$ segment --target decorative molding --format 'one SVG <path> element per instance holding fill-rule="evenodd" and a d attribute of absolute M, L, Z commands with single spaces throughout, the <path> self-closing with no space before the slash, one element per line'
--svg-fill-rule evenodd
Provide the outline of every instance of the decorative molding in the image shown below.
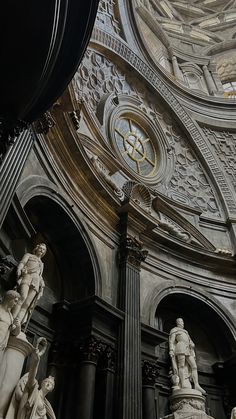
<path fill-rule="evenodd" d="M 83 94 L 83 102 L 89 105 L 91 116 L 95 113 L 101 125 L 101 130 L 105 136 L 106 147 L 120 158 L 116 161 L 123 161 L 123 170 L 131 179 L 135 179 L 141 185 L 136 188 L 135 194 L 142 195 L 142 200 L 136 199 L 148 210 L 148 204 L 143 202 L 145 192 L 140 193 L 136 190 L 142 188 L 141 183 L 149 186 L 168 196 L 173 200 L 183 203 L 193 208 L 197 208 L 209 216 L 218 218 L 222 215 L 216 197 L 216 193 L 199 159 L 187 141 L 186 136 L 161 105 L 152 100 L 138 80 L 134 78 L 130 80 L 129 75 L 123 72 L 111 61 L 103 55 L 93 50 L 87 50 L 81 67 L 76 75 L 75 82 L 75 91 L 78 96 Z M 132 168 L 133 159 L 128 158 L 128 154 L 123 157 L 123 153 L 116 143 L 116 123 L 125 113 L 133 117 L 134 121 L 144 129 L 153 145 L 158 158 L 157 167 L 151 176 L 142 174 Z M 116 98 L 116 104 L 113 103 Z"/>
<path fill-rule="evenodd" d="M 121 30 L 120 23 L 116 17 L 115 14 L 115 5 L 114 0 L 103 0 L 99 2 L 99 3 L 95 25 L 100 28 L 107 31 L 111 32 L 111 33 L 119 35 L 119 34 Z"/>
<path fill-rule="evenodd" d="M 134 201 L 137 205 L 144 209 L 147 213 L 151 213 L 152 198 L 151 194 L 148 189 L 147 187 L 140 183 L 136 183 L 135 181 L 128 181 L 123 185 L 122 189 L 124 193 L 126 199 L 130 199 Z"/>
<path fill-rule="evenodd" d="M 69 112 L 69 114 L 73 124 L 76 131 L 79 129 L 80 125 L 80 119 L 81 119 L 80 115 L 80 111 L 79 110 L 75 110 L 71 112 Z"/>
<path fill-rule="evenodd" d="M 227 131 L 217 130 L 219 131 L 204 127 L 203 131 L 210 144 L 211 144 L 220 162 L 223 167 L 226 174 L 229 178 L 231 183 L 236 191 L 236 133 Z"/>
<path fill-rule="evenodd" d="M 157 73 L 121 40 L 97 28 L 94 28 L 92 40 L 97 44 L 100 44 L 113 52 L 119 56 L 133 68 L 151 85 L 162 99 L 175 113 L 179 120 L 185 128 L 194 142 L 209 168 L 217 184 L 220 189 L 225 201 L 229 215 L 236 215 L 236 205 L 232 196 L 232 193 L 226 180 L 224 173 L 219 166 L 199 129 L 194 121 L 190 117 L 165 83 L 161 79 Z"/>
<path fill-rule="evenodd" d="M 97 156 L 92 156 L 91 159 L 93 165 L 97 171 L 108 184 L 113 190 L 114 192 L 120 200 L 121 201 L 125 200 L 124 199 L 124 193 L 121 188 L 117 185 L 110 175 L 108 170 L 105 166 Z"/>

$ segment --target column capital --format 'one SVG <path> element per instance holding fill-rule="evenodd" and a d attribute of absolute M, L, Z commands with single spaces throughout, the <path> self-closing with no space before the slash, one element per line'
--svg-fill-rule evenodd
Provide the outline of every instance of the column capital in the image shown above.
<path fill-rule="evenodd" d="M 101 340 L 98 339 L 93 336 L 88 337 L 88 338 L 81 342 L 79 349 L 80 351 L 81 361 L 90 361 L 96 363 L 97 363 L 98 359 L 102 353 L 104 349 L 104 345 Z"/>
<path fill-rule="evenodd" d="M 156 363 L 151 362 L 146 360 L 143 360 L 142 363 L 142 373 L 143 385 L 147 385 L 154 386 L 157 378 L 159 374 L 159 369 Z"/>
<path fill-rule="evenodd" d="M 141 262 L 145 260 L 148 254 L 148 250 L 143 250 L 143 244 L 140 240 L 135 237 L 129 236 L 127 236 L 121 243 L 120 252 L 121 258 L 121 262 L 125 261 L 130 263 L 132 265 L 137 268 L 140 268 Z"/>

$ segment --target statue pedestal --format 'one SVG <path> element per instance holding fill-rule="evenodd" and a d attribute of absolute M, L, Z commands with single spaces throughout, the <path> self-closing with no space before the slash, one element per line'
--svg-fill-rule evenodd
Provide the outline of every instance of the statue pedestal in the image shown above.
<path fill-rule="evenodd" d="M 205 409 L 205 397 L 200 393 L 202 392 L 192 389 L 175 389 L 170 397 L 170 402 L 172 414 L 164 417 L 167 419 L 214 419 L 206 414 Z"/>
<path fill-rule="evenodd" d="M 7 347 L 5 351 L 1 360 L 0 369 L 0 419 L 4 418 L 14 390 L 20 378 L 25 358 L 32 352 L 34 348 L 27 340 L 25 335 L 22 331 L 17 337 L 10 336 Z"/>

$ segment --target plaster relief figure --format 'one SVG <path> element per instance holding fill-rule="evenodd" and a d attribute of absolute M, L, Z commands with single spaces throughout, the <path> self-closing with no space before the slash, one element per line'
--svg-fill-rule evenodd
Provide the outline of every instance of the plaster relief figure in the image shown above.
<path fill-rule="evenodd" d="M 13 320 L 12 310 L 18 303 L 20 299 L 20 294 L 13 290 L 11 290 L 6 292 L 2 302 L 0 305 L 0 351 L 4 351 L 7 345 L 10 334 L 17 336 L 21 332 L 20 323 L 18 319 Z"/>
<path fill-rule="evenodd" d="M 17 280 L 18 290 L 21 296 L 21 298 L 16 306 L 13 311 L 14 318 L 18 318 L 21 324 L 24 324 L 29 318 L 40 297 L 43 295 L 43 291 L 45 284 L 42 276 L 44 265 L 41 259 L 45 254 L 47 249 L 45 243 L 39 243 L 33 251 L 33 254 L 27 253 L 24 255 L 17 268 Z"/>
<path fill-rule="evenodd" d="M 47 346 L 47 342 L 45 338 L 39 338 L 35 349 L 31 355 L 30 371 L 20 379 L 16 387 L 5 419 L 56 419 L 56 418 L 51 405 L 45 396 L 54 389 L 55 384 L 54 377 L 50 376 L 43 380 L 40 387 L 36 377 L 41 356 L 44 354 Z"/>
<path fill-rule="evenodd" d="M 183 319 L 179 318 L 175 321 L 177 326 L 171 329 L 169 337 L 169 354 L 171 358 L 173 374 L 179 377 L 179 388 L 183 389 L 186 388 L 191 388 L 191 380 L 193 383 L 194 389 L 200 391 L 203 395 L 205 392 L 200 386 L 198 380 L 198 376 L 196 360 L 194 348 L 196 348 L 188 333 L 184 328 L 184 323 Z"/>

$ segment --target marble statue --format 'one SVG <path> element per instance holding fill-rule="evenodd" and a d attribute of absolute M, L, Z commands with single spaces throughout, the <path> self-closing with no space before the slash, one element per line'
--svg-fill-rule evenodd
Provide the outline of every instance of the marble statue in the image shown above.
<path fill-rule="evenodd" d="M 1 353 L 5 350 L 7 345 L 10 334 L 17 336 L 21 330 L 20 323 L 18 319 L 13 320 L 12 309 L 17 305 L 20 298 L 20 294 L 14 290 L 10 290 L 5 293 L 2 303 L 0 305 L 0 349 Z M 1 354 L 0 356 L 1 361 Z"/>
<path fill-rule="evenodd" d="M 21 297 L 16 305 L 13 310 L 13 317 L 18 318 L 20 323 L 23 324 L 28 320 L 31 314 L 39 299 L 43 294 L 43 290 L 45 285 L 42 276 L 44 265 L 41 259 L 45 254 L 47 249 L 45 243 L 39 243 L 33 251 L 33 254 L 27 253 L 24 255 L 17 268 L 17 289 Z"/>
<path fill-rule="evenodd" d="M 169 341 L 169 354 L 171 358 L 173 375 L 179 378 L 174 382 L 177 383 L 178 388 L 183 389 L 191 388 L 191 380 L 193 383 L 194 389 L 199 391 L 201 394 L 205 394 L 205 392 L 200 386 L 198 380 L 198 376 L 196 360 L 194 348 L 196 348 L 188 333 L 184 328 L 184 322 L 182 318 L 178 318 L 176 321 L 176 327 L 170 330 Z"/>
<path fill-rule="evenodd" d="M 230 419 L 236 419 L 236 407 L 234 407 L 231 412 L 231 416 Z"/>
<path fill-rule="evenodd" d="M 56 418 L 51 405 L 45 396 L 54 389 L 55 384 L 54 377 L 50 376 L 43 380 L 40 387 L 36 377 L 41 356 L 42 356 L 46 349 L 47 343 L 46 338 L 39 338 L 36 347 L 31 355 L 31 360 L 29 372 L 22 377 L 17 384 L 10 403 L 5 419 L 56 419 Z"/>

